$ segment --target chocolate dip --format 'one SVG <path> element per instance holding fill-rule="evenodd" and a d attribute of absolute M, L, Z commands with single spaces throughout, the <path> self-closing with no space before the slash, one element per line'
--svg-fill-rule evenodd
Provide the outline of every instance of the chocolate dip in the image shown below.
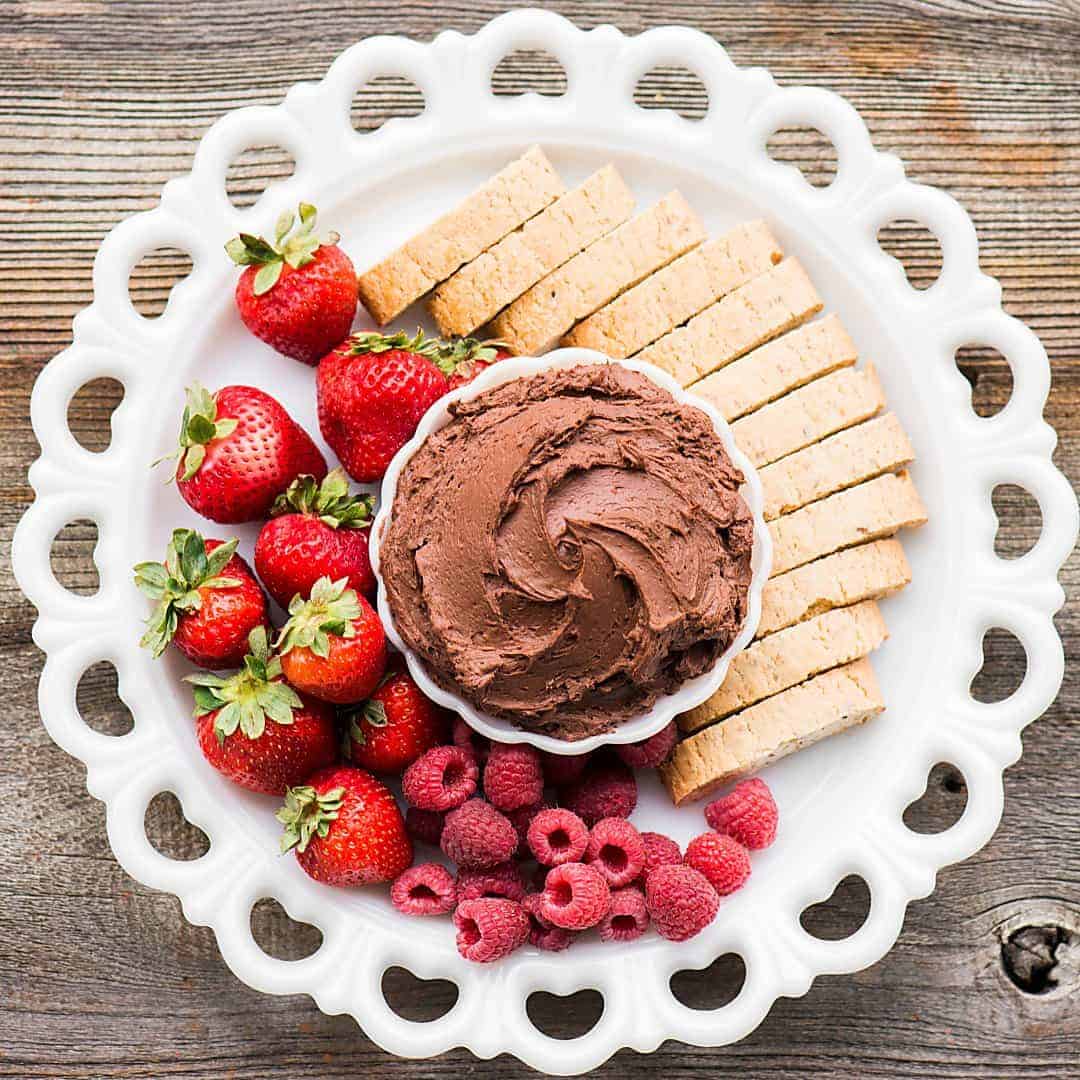
<path fill-rule="evenodd" d="M 438 684 L 468 700 L 480 710 L 568 741 L 609 730 L 711 666 L 736 635 L 746 615 L 754 523 L 737 489 L 742 480 L 704 412 L 680 403 L 649 379 L 616 364 L 592 364 L 516 379 L 451 408 L 451 422 L 428 438 L 403 469 L 380 552 L 382 574 L 396 627 Z"/>

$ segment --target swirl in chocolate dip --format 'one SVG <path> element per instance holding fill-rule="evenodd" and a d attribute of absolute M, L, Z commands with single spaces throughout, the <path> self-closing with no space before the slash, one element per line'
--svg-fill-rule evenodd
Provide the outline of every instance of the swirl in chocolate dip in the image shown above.
<path fill-rule="evenodd" d="M 484 712 L 568 741 L 605 731 L 650 707 L 656 698 L 709 668 L 735 637 L 746 615 L 753 530 L 751 514 L 737 490 L 742 480 L 704 412 L 680 403 L 645 376 L 615 364 L 590 364 L 516 379 L 451 408 L 451 422 L 428 438 L 403 469 L 380 551 L 382 575 L 394 621 L 405 643 L 421 657 L 434 680 Z"/>

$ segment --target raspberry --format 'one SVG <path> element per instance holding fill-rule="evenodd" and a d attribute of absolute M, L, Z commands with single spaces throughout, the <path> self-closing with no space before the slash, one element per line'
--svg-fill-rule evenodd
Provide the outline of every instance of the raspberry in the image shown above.
<path fill-rule="evenodd" d="M 529 847 L 538 862 L 545 866 L 556 866 L 564 863 L 580 861 L 585 854 L 589 841 L 589 833 L 583 821 L 576 815 L 564 808 L 550 808 L 537 813 L 528 829 L 527 838 Z"/>
<path fill-rule="evenodd" d="M 728 836 L 710 832 L 694 838 L 688 845 L 684 859 L 685 863 L 702 873 L 721 897 L 737 891 L 747 880 L 751 871 L 749 853 L 739 842 Z"/>
<path fill-rule="evenodd" d="M 543 752 L 541 756 L 545 780 L 548 785 L 554 787 L 562 787 L 570 784 L 579 778 L 584 770 L 589 759 L 589 754 L 566 755 Z"/>
<path fill-rule="evenodd" d="M 391 886 L 390 894 L 393 905 L 407 915 L 421 916 L 445 914 L 454 909 L 457 898 L 454 880 L 445 867 L 434 862 L 411 867 L 398 876 Z"/>
<path fill-rule="evenodd" d="M 582 930 L 597 924 L 607 912 L 610 902 L 610 891 L 606 881 L 593 867 L 579 862 L 560 864 L 548 873 L 540 907 L 541 915 L 554 925 L 571 930 Z"/>
<path fill-rule="evenodd" d="M 662 865 L 676 865 L 681 864 L 683 860 L 681 850 L 675 841 L 663 834 L 655 832 L 644 832 L 640 834 L 645 850 L 645 863 L 641 878 L 645 881 L 653 870 Z"/>
<path fill-rule="evenodd" d="M 491 898 L 503 898 L 520 902 L 525 896 L 525 885 L 516 866 L 511 863 L 504 863 L 487 869 L 463 869 L 458 872 L 456 881 L 458 902 L 484 897 Z"/>
<path fill-rule="evenodd" d="M 616 746 L 615 751 L 619 758 L 627 765 L 633 768 L 655 767 L 661 764 L 669 755 L 677 740 L 677 726 L 672 720 L 668 725 L 652 736 L 638 743 Z"/>
<path fill-rule="evenodd" d="M 528 941 L 535 947 L 544 951 L 562 951 L 570 945 L 576 936 L 574 932 L 555 926 L 543 917 L 540 911 L 543 900 L 541 893 L 530 893 L 522 900 L 522 905 L 529 917 L 530 928 Z"/>
<path fill-rule="evenodd" d="M 484 792 L 489 802 L 499 810 L 507 811 L 539 803 L 543 797 L 544 781 L 538 752 L 530 746 L 518 745 L 494 744 L 491 748 L 484 771 L 483 782 Z"/>
<path fill-rule="evenodd" d="M 638 888 L 630 887 L 612 890 L 610 908 L 597 927 L 602 941 L 628 942 L 634 940 L 644 934 L 650 923 L 644 896 Z"/>
<path fill-rule="evenodd" d="M 768 787 L 761 779 L 755 778 L 740 783 L 728 794 L 706 806 L 704 813 L 709 826 L 718 832 L 731 837 L 750 850 L 758 850 L 768 847 L 775 838 L 778 822 L 778 808 Z"/>
<path fill-rule="evenodd" d="M 420 809 L 442 811 L 458 807 L 475 793 L 479 774 L 478 764 L 471 752 L 456 746 L 438 746 L 427 751 L 406 769 L 402 779 L 403 795 L 409 804 Z"/>
<path fill-rule="evenodd" d="M 623 818 L 605 818 L 594 825 L 589 837 L 585 861 L 595 867 L 613 889 L 627 885 L 640 875 L 645 866 L 645 848 L 637 829 Z"/>
<path fill-rule="evenodd" d="M 598 766 L 589 766 L 579 781 L 560 791 L 560 804 L 575 812 L 589 826 L 604 818 L 615 817 L 627 818 L 632 812 L 637 803 L 637 786 L 632 771 L 620 763 L 613 762 Z"/>
<path fill-rule="evenodd" d="M 438 846 L 445 814 L 437 811 L 423 810 L 414 807 L 408 807 L 405 817 L 405 824 L 407 832 L 415 841 L 433 846 Z"/>
<path fill-rule="evenodd" d="M 452 730 L 452 742 L 461 748 L 472 751 L 478 763 L 483 764 L 487 759 L 491 743 L 489 739 L 472 729 L 464 719 L 459 716 L 454 719 Z"/>
<path fill-rule="evenodd" d="M 528 916 L 520 904 L 510 900 L 498 898 L 478 898 L 461 903 L 455 911 L 453 918 L 457 933 L 457 947 L 460 954 L 468 960 L 484 963 L 498 960 L 517 949 L 528 938 L 530 925 Z"/>
<path fill-rule="evenodd" d="M 719 898 L 707 879 L 698 871 L 687 865 L 663 865 L 650 872 L 646 884 L 646 906 L 658 933 L 668 940 L 683 941 L 693 937 L 712 921 L 718 909 Z"/>
<path fill-rule="evenodd" d="M 509 860 L 517 846 L 517 834 L 509 820 L 494 808 L 479 798 L 473 798 L 447 815 L 440 840 L 442 851 L 461 868 L 470 869 L 490 868 Z"/>
<path fill-rule="evenodd" d="M 505 813 L 517 831 L 519 840 L 515 856 L 519 859 L 527 859 L 531 857 L 527 839 L 528 828 L 535 816 L 542 810 L 551 808 L 545 801 L 533 805 L 521 807 Z"/>
<path fill-rule="evenodd" d="M 546 878 L 550 868 L 538 863 L 533 873 L 531 881 L 531 888 L 538 892 L 542 892 L 545 886 Z"/>

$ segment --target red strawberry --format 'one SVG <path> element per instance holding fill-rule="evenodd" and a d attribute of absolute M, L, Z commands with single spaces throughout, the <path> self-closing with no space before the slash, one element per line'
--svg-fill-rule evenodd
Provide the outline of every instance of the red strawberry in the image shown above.
<path fill-rule="evenodd" d="M 187 401 L 182 420 L 175 478 L 182 497 L 198 514 L 220 523 L 239 523 L 267 518 L 276 498 L 300 474 L 311 474 L 321 480 L 327 473 L 326 461 L 311 439 L 276 400 L 259 389 L 246 386 L 226 386 L 213 395 L 197 383 L 187 390 Z"/>
<path fill-rule="evenodd" d="M 447 377 L 435 364 L 441 346 L 418 331 L 414 339 L 401 332 L 389 336 L 377 333 L 357 333 L 320 361 L 317 376 L 318 417 L 322 434 L 349 474 L 358 482 L 372 482 L 380 480 L 394 455 L 413 435 L 420 419 L 431 405 L 448 391 Z"/>
<path fill-rule="evenodd" d="M 299 224 L 289 210 L 278 218 L 273 246 L 262 238 L 242 233 L 224 245 L 233 262 L 247 267 L 237 283 L 235 297 L 240 316 L 247 329 L 282 354 L 314 366 L 325 353 L 347 337 L 358 305 L 357 277 L 351 261 L 337 245 L 338 235 L 332 232 L 321 238 L 315 234 L 316 209 L 308 203 L 299 203 Z"/>
<path fill-rule="evenodd" d="M 324 576 L 315 582 L 309 600 L 297 595 L 289 605 L 289 619 L 281 631 L 278 642 L 285 677 L 294 687 L 322 700 L 340 704 L 351 704 L 369 697 L 375 690 L 386 668 L 387 658 L 384 630 L 378 616 L 368 602 L 347 586 L 345 578 L 334 582 Z"/>
<path fill-rule="evenodd" d="M 450 392 L 455 390 L 473 380 L 482 371 L 496 362 L 512 355 L 507 345 L 503 342 L 495 340 L 483 341 L 470 337 L 458 339 L 444 346 L 436 363 L 448 376 Z"/>
<path fill-rule="evenodd" d="M 249 633 L 258 626 L 268 626 L 267 600 L 245 561 L 235 554 L 238 540 L 222 541 L 204 538 L 192 529 L 176 529 L 168 546 L 164 563 L 143 562 L 134 567 L 136 585 L 156 602 L 140 644 L 149 649 L 155 658 L 161 655 L 170 641 L 195 664 L 210 669 L 234 668 L 242 664 L 247 648 Z"/>
<path fill-rule="evenodd" d="M 343 470 L 336 467 L 319 484 L 310 474 L 297 478 L 275 502 L 271 512 L 275 516 L 263 526 L 256 543 L 254 557 L 256 571 L 269 593 L 284 608 L 297 595 L 308 596 L 316 580 L 324 576 L 334 580 L 345 578 L 349 588 L 369 597 L 375 595 L 376 583 L 371 567 L 368 548 L 373 500 L 371 495 L 349 496 L 347 479 Z"/>
<path fill-rule="evenodd" d="M 368 700 L 358 707 L 348 710 L 349 727 L 345 742 L 346 755 L 356 764 L 377 773 L 399 774 L 426 751 L 448 740 L 448 721 L 445 713 L 422 694 L 400 660 L 395 658 L 391 663 L 387 675 Z"/>
<path fill-rule="evenodd" d="M 330 705 L 312 698 L 303 699 L 282 679 L 280 659 L 270 653 L 266 628 L 261 626 L 250 632 L 250 653 L 245 657 L 243 670 L 226 679 L 205 672 L 185 677 L 194 685 L 196 728 L 199 744 L 208 762 L 235 783 L 259 793 L 282 795 L 288 787 L 303 782 L 311 773 L 336 762 L 337 743 L 334 710 Z"/>
<path fill-rule="evenodd" d="M 337 766 L 322 770 L 311 777 L 306 785 L 288 789 L 284 806 L 276 815 L 285 828 L 280 847 L 283 853 L 295 848 L 298 862 L 312 878 L 330 885 L 346 886 L 363 885 L 393 880 L 412 864 L 413 850 L 400 812 L 392 794 L 381 782 L 363 770 L 347 766 Z"/>

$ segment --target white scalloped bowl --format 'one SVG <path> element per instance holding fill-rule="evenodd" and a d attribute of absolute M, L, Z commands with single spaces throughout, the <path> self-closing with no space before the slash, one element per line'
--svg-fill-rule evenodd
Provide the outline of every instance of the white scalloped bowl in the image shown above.
<path fill-rule="evenodd" d="M 485 714 L 460 695 L 442 687 L 431 678 L 422 660 L 403 641 L 394 622 L 380 568 L 380 543 L 391 518 L 398 480 L 404 467 L 429 436 L 446 425 L 451 419 L 450 407 L 454 402 L 471 400 L 491 388 L 547 370 L 581 365 L 617 363 L 597 351 L 579 348 L 561 348 L 538 358 L 512 357 L 486 368 L 476 379 L 434 403 L 423 416 L 412 439 L 393 457 L 380 488 L 380 508 L 373 525 L 370 545 L 372 566 L 378 582 L 377 608 L 389 639 L 404 655 L 409 671 L 425 693 L 444 707 L 456 711 L 476 731 L 498 742 L 524 743 L 555 754 L 583 754 L 606 744 L 627 744 L 649 738 L 677 716 L 702 703 L 721 686 L 731 661 L 754 637 L 760 617 L 762 591 L 769 575 L 772 559 L 772 541 L 763 516 L 763 497 L 760 479 L 749 459 L 736 447 L 728 424 L 711 404 L 681 387 L 671 376 L 654 365 L 632 360 L 617 361 L 624 367 L 642 373 L 680 402 L 698 408 L 709 418 L 729 457 L 743 473 L 746 481 L 741 490 L 754 519 L 754 534 L 747 616 L 737 636 L 709 670 L 683 684 L 676 692 L 660 696 L 650 709 L 621 723 L 614 730 L 572 742 L 520 728 L 506 719 Z"/>
<path fill-rule="evenodd" d="M 938 868 L 972 854 L 992 835 L 1002 811 L 1002 770 L 1021 753 L 1020 731 L 1049 705 L 1060 686 L 1065 660 L 1052 617 L 1065 598 L 1055 576 L 1078 536 L 1076 494 L 1050 460 L 1056 436 L 1040 416 L 1049 384 L 1048 357 L 1033 333 L 1001 310 L 999 285 L 980 271 L 975 230 L 961 207 L 944 193 L 907 181 L 897 157 L 876 152 L 855 109 L 826 90 L 778 87 L 765 70 L 736 68 L 720 45 L 694 30 L 667 27 L 629 38 L 609 25 L 583 32 L 555 14 L 519 9 L 470 35 L 444 33 L 430 43 L 375 37 L 345 51 L 320 82 L 294 85 L 280 106 L 237 109 L 213 125 L 199 145 L 190 174 L 167 183 L 159 207 L 124 221 L 104 240 L 94 265 L 94 304 L 75 318 L 74 344 L 44 368 L 34 388 L 30 413 L 42 454 L 29 473 L 36 497 L 15 531 L 12 559 L 18 582 L 39 611 L 33 638 L 47 656 L 39 687 L 40 714 L 53 739 L 86 764 L 88 790 L 106 804 L 109 842 L 120 863 L 136 880 L 179 896 L 189 921 L 213 927 L 224 959 L 240 979 L 265 992 L 311 995 L 325 1012 L 351 1014 L 375 1042 L 397 1054 L 425 1057 L 462 1045 L 485 1059 L 508 1051 L 548 1074 L 593 1068 L 621 1046 L 650 1051 L 667 1039 L 714 1047 L 747 1036 L 779 997 L 804 994 L 818 974 L 858 971 L 880 958 L 898 937 L 908 901 L 931 892 Z M 309 198 L 361 266 L 374 261 L 537 141 L 570 184 L 613 159 L 644 206 L 678 185 L 714 235 L 744 219 L 765 216 L 788 251 L 798 256 L 877 373 L 919 456 L 914 472 L 931 524 L 903 538 L 915 578 L 909 590 L 883 603 L 891 638 L 873 659 L 889 710 L 875 721 L 780 761 L 765 772 L 782 814 L 777 842 L 754 858 L 753 877 L 697 939 L 676 945 L 650 934 L 622 949 L 586 939 L 558 956 L 523 949 L 496 966 L 470 965 L 457 954 L 447 922 L 404 918 L 392 909 L 384 891 L 327 889 L 277 854 L 273 801 L 235 789 L 204 762 L 192 734 L 182 664 L 175 655 L 155 663 L 136 645 L 147 604 L 130 583 L 130 564 L 162 551 L 173 525 L 201 524 L 145 465 L 171 447 L 174 420 L 150 423 L 190 380 L 267 385 L 309 430 L 317 431 L 310 369 L 275 355 L 243 330 L 231 300 L 235 276 L 221 245 L 238 231 L 268 232 L 281 208 Z M 927 225 L 940 240 L 944 269 L 934 286 L 917 292 L 876 242 L 880 224 L 909 217 Z M 902 816 L 938 761 L 951 761 L 965 776 L 968 800 L 960 820 L 936 836 L 909 831 Z M 489 80 L 496 63 L 516 49 L 545 49 L 564 65 L 569 86 L 562 98 L 494 97 Z M 129 271 L 145 254 L 162 246 L 187 250 L 194 265 L 158 319 L 141 318 L 128 298 Z M 995 625 L 1013 632 L 1027 653 L 1026 674 L 1011 698 L 989 705 L 970 697 L 984 632 Z M 424 90 L 425 112 L 361 135 L 350 124 L 355 90 L 379 75 L 402 75 Z M 97 523 L 100 588 L 93 596 L 74 595 L 57 581 L 50 568 L 51 541 L 66 523 L 84 517 Z M 864 878 L 872 900 L 865 923 L 843 941 L 822 941 L 802 929 L 799 914 L 851 873 Z M 79 446 L 66 423 L 68 401 L 84 383 L 105 375 L 122 381 L 126 395 L 112 417 L 112 443 L 99 455 Z M 275 897 L 292 918 L 319 926 L 323 945 L 308 958 L 288 963 L 266 955 L 251 936 L 251 907 L 260 897 Z M 711 106 L 699 122 L 633 104 L 636 81 L 660 64 L 687 67 L 705 83 Z M 211 838 L 208 854 L 189 862 L 175 862 L 156 852 L 142 827 L 147 804 L 160 791 L 175 791 L 186 816 Z M 113 662 L 135 728 L 122 738 L 98 734 L 79 715 L 75 690 L 85 669 L 102 660 Z M 839 169 L 832 185 L 819 190 L 765 150 L 772 132 L 787 125 L 815 126 L 836 145 Z M 525 1000 L 536 990 L 565 995 L 586 987 L 601 991 L 605 1009 L 593 1028 L 572 1041 L 550 1038 L 530 1023 Z M 290 150 L 297 170 L 244 211 L 230 204 L 225 185 L 229 164 L 246 147 L 270 144 Z M 1039 502 L 1043 528 L 1031 551 L 1011 561 L 997 557 L 991 490 L 1004 482 L 1021 485 Z M 1009 360 L 1013 397 L 996 417 L 977 417 L 953 354 L 969 344 L 993 346 Z M 392 965 L 458 985 L 457 1003 L 428 1024 L 406 1020 L 384 999 L 381 974 Z M 671 991 L 673 972 L 704 968 L 727 951 L 741 955 L 747 976 L 735 999 L 719 1008 L 691 1009 Z M 654 776 L 643 773 L 634 822 L 685 842 L 703 827 L 698 807 L 675 809 Z M 247 553 L 257 530 L 240 532 Z"/>

